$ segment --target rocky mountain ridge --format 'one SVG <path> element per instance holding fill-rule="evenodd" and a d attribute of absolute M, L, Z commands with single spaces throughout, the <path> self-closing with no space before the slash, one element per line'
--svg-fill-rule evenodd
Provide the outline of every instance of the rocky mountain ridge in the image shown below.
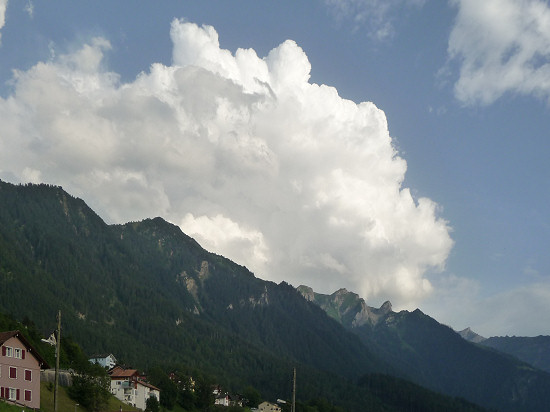
<path fill-rule="evenodd" d="M 392 373 L 434 390 L 454 396 L 461 396 L 487 407 L 502 411 L 520 411 L 536 409 L 547 410 L 539 398 L 530 405 L 518 401 L 519 394 L 538 393 L 546 385 L 545 380 L 550 376 L 530 365 L 482 345 L 487 341 L 467 328 L 462 335 L 479 340 L 480 344 L 467 341 L 458 333 L 418 310 L 393 312 L 388 301 L 378 309 L 370 307 L 357 294 L 341 289 L 330 295 L 318 294 L 306 286 L 299 286 L 298 290 L 305 298 L 316 304 L 330 316 L 361 338 L 362 342 L 393 368 Z"/>
<path fill-rule="evenodd" d="M 467 327 L 467 328 L 461 331 L 457 332 L 462 338 L 470 342 L 476 343 L 480 343 L 488 339 L 472 331 L 470 327 Z"/>
<path fill-rule="evenodd" d="M 471 342 L 486 346 L 515 357 L 520 360 L 549 373 L 550 373 L 550 336 L 523 337 L 511 336 L 498 336 L 487 338 L 480 336 L 469 328 L 467 328 L 462 331 L 458 332 L 463 338 Z"/>
<path fill-rule="evenodd" d="M 300 393 L 309 398 L 321 397 L 338 402 L 348 410 L 398 411 L 404 408 L 391 407 L 369 389 L 377 380 L 372 376 L 386 374 L 381 390 L 391 382 L 391 395 L 404 389 L 394 378 L 404 378 L 432 390 L 503 412 L 522 411 L 545 412 L 550 400 L 550 376 L 511 358 L 467 342 L 456 333 L 418 310 L 393 312 L 389 302 L 378 308 L 370 308 L 358 295 L 343 289 L 332 295 L 318 295 L 305 289 L 308 300 L 292 286 L 284 282 L 277 284 L 259 279 L 244 267 L 204 249 L 177 226 L 158 218 L 109 226 L 80 199 L 74 198 L 59 187 L 47 185 L 11 185 L 0 181 L 0 312 L 28 318 L 50 331 L 55 327 L 55 314 L 61 308 L 65 334 L 82 343 L 86 352 L 112 352 L 137 368 L 145 369 L 152 364 L 200 370 L 216 376 L 219 383 L 231 389 L 252 383 L 268 398 L 288 393 L 291 369 L 296 366 L 300 375 Z M 470 404 L 456 409 L 437 409 L 466 411 L 480 410 Z M 407 391 L 406 399 L 419 391 Z M 324 302 L 327 312 L 318 305 Z"/>
<path fill-rule="evenodd" d="M 366 304 L 365 300 L 355 293 L 351 292 L 344 288 L 342 288 L 330 295 L 321 294 L 314 292 L 312 288 L 301 284 L 297 289 L 302 295 L 307 300 L 317 304 L 330 316 L 347 327 L 360 327 L 364 325 L 375 325 L 388 314 L 392 312 L 392 307 L 391 302 L 387 301 L 382 304 L 380 308 L 371 307 Z"/>

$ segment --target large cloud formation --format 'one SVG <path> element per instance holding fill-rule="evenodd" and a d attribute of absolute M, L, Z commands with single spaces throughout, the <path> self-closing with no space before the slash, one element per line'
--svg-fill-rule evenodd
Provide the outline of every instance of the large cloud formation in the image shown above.
<path fill-rule="evenodd" d="M 538 0 L 451 0 L 458 9 L 458 13 L 454 27 L 450 36 L 448 50 L 450 58 L 460 63 L 459 79 L 455 85 L 456 98 L 467 104 L 490 104 L 507 92 L 538 96 L 546 99 L 550 99 L 550 7 L 546 1 Z"/>
<path fill-rule="evenodd" d="M 438 206 L 428 198 L 414 199 L 408 189 L 402 187 L 407 164 L 394 150 L 384 113 L 372 103 L 356 103 L 341 98 L 333 87 L 309 83 L 310 64 L 304 51 L 293 41 L 286 41 L 260 59 L 252 49 L 239 49 L 233 54 L 219 47 L 218 36 L 214 28 L 176 20 L 172 21 L 173 65 L 154 64 L 131 83 L 121 83 L 118 75 L 105 69 L 103 57 L 112 45 L 104 38 L 95 38 L 75 52 L 15 73 L 12 94 L 0 101 L 0 176 L 7 180 L 56 183 L 85 200 L 109 222 L 121 222 L 160 215 L 177 224 L 207 248 L 247 266 L 262 278 L 308 285 L 321 292 L 330 292 L 345 286 L 367 298 L 392 299 L 397 306 L 414 305 L 433 289 L 426 273 L 442 269 L 452 245 L 447 222 L 438 216 Z"/>

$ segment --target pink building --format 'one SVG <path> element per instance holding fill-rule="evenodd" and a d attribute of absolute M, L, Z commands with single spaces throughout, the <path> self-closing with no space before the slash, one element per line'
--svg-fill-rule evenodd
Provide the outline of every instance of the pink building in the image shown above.
<path fill-rule="evenodd" d="M 40 371 L 43 367 L 47 368 L 48 366 L 44 360 L 28 342 L 24 336 L 18 331 L 10 331 L 6 332 L 0 332 L 0 343 L 1 347 L 0 360 L 0 398 L 7 400 L 12 401 L 30 408 L 40 408 Z"/>

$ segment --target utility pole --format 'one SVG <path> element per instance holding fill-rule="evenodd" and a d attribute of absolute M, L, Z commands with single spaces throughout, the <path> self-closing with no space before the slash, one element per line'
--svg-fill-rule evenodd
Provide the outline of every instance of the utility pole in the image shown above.
<path fill-rule="evenodd" d="M 294 366 L 293 371 L 293 384 L 292 401 L 292 405 L 291 412 L 296 412 L 296 369 Z"/>
<path fill-rule="evenodd" d="M 58 391 L 59 369 L 60 348 L 61 338 L 61 312 L 59 309 L 57 319 L 58 323 L 57 327 L 56 348 L 56 353 L 55 351 L 56 357 L 55 376 L 54 391 L 54 412 L 57 412 L 58 400 Z M 75 408 L 76 410 L 76 405 Z"/>

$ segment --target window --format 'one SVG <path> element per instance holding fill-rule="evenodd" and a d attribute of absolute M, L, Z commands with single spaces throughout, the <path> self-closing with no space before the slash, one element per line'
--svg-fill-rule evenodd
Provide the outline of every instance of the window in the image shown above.
<path fill-rule="evenodd" d="M 32 381 L 32 371 L 27 369 L 25 371 L 25 380 L 28 381 Z"/>
<path fill-rule="evenodd" d="M 9 392 L 8 397 L 9 400 L 17 400 L 17 390 L 13 388 L 9 388 Z"/>
<path fill-rule="evenodd" d="M 15 348 L 14 351 L 14 358 L 21 359 L 22 359 L 22 350 L 19 348 Z"/>
<path fill-rule="evenodd" d="M 14 356 L 12 354 L 13 352 L 11 351 L 13 351 L 12 347 L 3 347 L 2 351 L 4 356 L 10 357 Z"/>
<path fill-rule="evenodd" d="M 10 367 L 9 376 L 9 377 L 13 379 L 17 379 L 17 368 L 15 367 Z"/>
<path fill-rule="evenodd" d="M 31 390 L 25 390 L 24 397 L 26 399 L 24 400 L 29 402 L 32 401 L 32 394 Z"/>

